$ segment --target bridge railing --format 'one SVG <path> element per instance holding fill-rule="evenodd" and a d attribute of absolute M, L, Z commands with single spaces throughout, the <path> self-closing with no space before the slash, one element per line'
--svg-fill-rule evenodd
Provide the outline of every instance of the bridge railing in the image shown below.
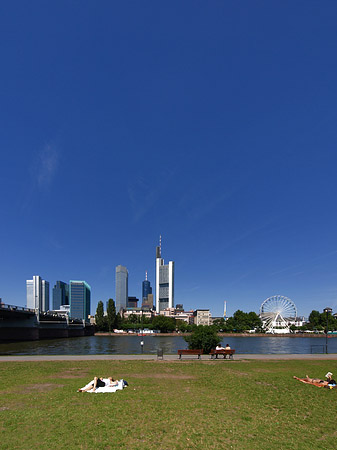
<path fill-rule="evenodd" d="M 40 311 L 38 315 L 40 321 L 66 321 L 70 324 L 85 324 L 85 321 L 82 319 L 72 317 L 68 317 L 64 314 L 60 314 L 47 312 L 42 312 Z M 15 312 L 23 312 L 31 314 L 37 314 L 37 311 L 33 309 L 14 305 L 10 305 L 0 302 L 0 310 L 3 310 Z"/>
<path fill-rule="evenodd" d="M 0 309 L 3 309 L 11 311 L 17 311 L 22 312 L 35 313 L 35 310 L 33 309 L 22 307 L 13 305 L 3 304 L 5 303 L 0 303 Z"/>

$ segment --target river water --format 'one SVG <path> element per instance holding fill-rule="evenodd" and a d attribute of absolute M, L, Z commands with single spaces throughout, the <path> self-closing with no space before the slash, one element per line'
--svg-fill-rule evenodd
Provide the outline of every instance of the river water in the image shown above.
<path fill-rule="evenodd" d="M 122 336 L 92 336 L 64 339 L 46 340 L 0 344 L 0 355 L 69 355 L 122 354 L 142 354 L 141 342 L 144 341 L 143 354 L 156 354 L 158 348 L 163 349 L 164 354 L 177 354 L 177 350 L 187 348 L 187 344 L 182 336 L 147 336 L 143 337 L 126 335 Z M 222 338 L 222 346 L 228 344 L 240 354 L 298 354 L 325 353 L 326 336 L 318 337 L 254 337 L 230 336 Z M 337 353 L 337 338 L 328 338 L 328 353 Z"/>

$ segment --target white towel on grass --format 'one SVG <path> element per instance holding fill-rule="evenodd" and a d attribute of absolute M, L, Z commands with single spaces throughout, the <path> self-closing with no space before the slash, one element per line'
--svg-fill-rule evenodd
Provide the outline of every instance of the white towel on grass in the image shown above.
<path fill-rule="evenodd" d="M 91 388 L 91 390 L 85 392 L 94 393 L 112 393 L 118 391 L 116 390 L 121 390 L 124 388 L 124 384 L 123 380 L 119 380 L 117 385 L 113 386 L 98 387 L 94 392 Z M 94 383 L 94 379 L 87 384 L 87 385 L 82 388 L 82 390 L 88 387 Z M 109 383 L 110 383 L 110 380 L 106 379 L 103 379 L 104 382 Z"/>

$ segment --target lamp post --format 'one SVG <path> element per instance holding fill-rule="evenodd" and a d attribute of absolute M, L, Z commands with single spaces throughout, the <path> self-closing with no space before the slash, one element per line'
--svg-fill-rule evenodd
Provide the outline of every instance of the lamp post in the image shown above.
<path fill-rule="evenodd" d="M 324 311 L 326 314 L 326 355 L 328 352 L 328 321 L 329 313 L 333 312 L 331 311 L 333 310 L 329 307 L 326 307 L 324 310 Z"/>
<path fill-rule="evenodd" d="M 140 341 L 141 349 L 141 353 L 143 353 L 144 342 L 143 337 L 143 333 L 144 335 L 143 330 L 143 306 L 141 309 L 141 343 Z"/>

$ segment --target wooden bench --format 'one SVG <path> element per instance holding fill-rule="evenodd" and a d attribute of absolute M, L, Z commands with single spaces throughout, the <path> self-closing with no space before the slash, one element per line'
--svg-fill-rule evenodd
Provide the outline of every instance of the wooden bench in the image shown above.
<path fill-rule="evenodd" d="M 183 350 L 178 350 L 179 359 L 181 359 L 182 355 L 197 355 L 198 357 L 199 360 L 201 358 L 199 357 L 203 354 L 203 350 L 201 349 L 193 349 L 195 350 L 187 349 L 181 349 Z"/>
<path fill-rule="evenodd" d="M 235 349 L 225 350 L 216 350 L 214 349 L 210 351 L 211 358 L 212 360 L 215 356 L 216 360 L 218 357 L 218 355 L 223 355 L 223 358 L 226 359 L 228 355 L 229 360 L 230 359 L 233 359 L 233 356 L 235 352 Z"/>

